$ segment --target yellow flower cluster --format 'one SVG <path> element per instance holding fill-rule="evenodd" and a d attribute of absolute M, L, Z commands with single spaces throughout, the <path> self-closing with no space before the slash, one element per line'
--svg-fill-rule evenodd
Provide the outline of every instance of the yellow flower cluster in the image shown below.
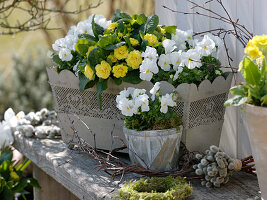
<path fill-rule="evenodd" d="M 105 79 L 109 78 L 110 75 L 111 67 L 108 62 L 105 61 L 101 61 L 101 64 L 96 65 L 95 69 L 96 71 L 96 75 L 100 78 Z"/>
<path fill-rule="evenodd" d="M 134 69 L 138 69 L 141 63 L 142 63 L 142 59 L 141 52 L 137 50 L 135 50 L 131 51 L 128 55 L 127 60 L 126 58 L 127 65 L 133 68 Z"/>
<path fill-rule="evenodd" d="M 107 26 L 107 30 L 113 31 L 118 25 L 118 23 L 116 22 L 112 23 L 111 24 Z"/>
<path fill-rule="evenodd" d="M 148 45 L 151 46 L 156 45 L 154 44 L 158 43 L 158 39 L 157 38 L 154 34 L 146 34 L 144 37 L 144 39 L 148 40 Z"/>
<path fill-rule="evenodd" d="M 262 36 L 257 36 L 253 37 L 253 39 L 249 41 L 244 51 L 250 58 L 254 60 L 257 59 L 259 63 L 260 62 L 262 61 L 264 56 L 267 55 L 267 35 L 260 35 Z"/>
<path fill-rule="evenodd" d="M 130 38 L 130 42 L 132 46 L 137 46 L 139 43 L 139 41 L 133 38 Z"/>
<path fill-rule="evenodd" d="M 113 63 L 117 62 L 117 58 L 113 55 L 111 53 L 108 57 L 111 61 Z"/>
<path fill-rule="evenodd" d="M 85 72 L 84 73 L 86 77 L 90 80 L 93 80 L 94 72 L 91 67 L 87 64 L 85 68 Z"/>
<path fill-rule="evenodd" d="M 128 67 L 123 65 L 124 64 L 118 64 L 120 65 L 115 65 L 112 70 L 114 76 L 117 78 L 125 77 L 128 71 Z"/>
<path fill-rule="evenodd" d="M 114 56 L 119 60 L 126 59 L 128 55 L 128 50 L 126 46 L 124 45 L 122 46 L 121 46 L 118 48 L 114 50 Z"/>

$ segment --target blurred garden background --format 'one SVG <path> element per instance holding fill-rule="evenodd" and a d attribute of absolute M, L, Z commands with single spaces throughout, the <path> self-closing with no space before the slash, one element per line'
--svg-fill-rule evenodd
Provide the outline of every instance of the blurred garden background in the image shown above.
<path fill-rule="evenodd" d="M 46 67 L 53 65 L 47 55 L 48 50 L 51 50 L 51 46 L 57 38 L 64 37 L 71 26 L 76 24 L 80 21 L 85 19 L 92 14 L 101 14 L 109 19 L 114 11 L 118 8 L 128 13 L 133 14 L 143 13 L 147 15 L 153 14 L 155 9 L 154 0 L 136 0 L 134 1 L 124 0 L 35 0 L 31 1 L 4 0 L 0 2 L 0 120 L 2 119 L 4 111 L 11 106 L 16 113 L 22 110 L 27 113 L 31 111 L 37 111 L 44 107 L 51 109 L 53 106 L 52 94 L 49 86 L 47 82 Z"/>

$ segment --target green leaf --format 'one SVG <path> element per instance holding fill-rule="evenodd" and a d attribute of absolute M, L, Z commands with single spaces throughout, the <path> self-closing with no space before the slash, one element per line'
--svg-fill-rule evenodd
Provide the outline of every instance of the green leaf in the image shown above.
<path fill-rule="evenodd" d="M 230 89 L 231 94 L 236 95 L 243 96 L 243 97 L 247 96 L 247 89 L 244 87 L 246 86 L 240 85 L 236 86 L 235 86 Z"/>
<path fill-rule="evenodd" d="M 247 103 L 248 97 L 236 96 L 235 96 L 232 98 L 227 100 L 224 104 L 224 106 L 228 106 L 232 105 L 234 106 L 238 106 L 245 103 L 246 101 Z"/>
<path fill-rule="evenodd" d="M 265 95 L 260 99 L 261 101 L 261 106 L 267 106 L 267 94 Z"/>
<path fill-rule="evenodd" d="M 96 42 L 99 40 L 97 38 L 89 34 L 82 34 L 78 35 L 78 38 L 81 39 L 87 39 L 87 40 Z"/>
<path fill-rule="evenodd" d="M 97 38 L 100 36 L 98 35 L 103 35 L 104 31 L 105 31 L 103 27 L 102 27 L 96 23 L 95 24 L 95 20 L 94 22 L 95 14 L 92 20 L 92 29 L 95 36 Z"/>
<path fill-rule="evenodd" d="M 24 189 L 28 184 L 28 183 L 27 179 L 22 179 L 24 180 L 21 180 L 17 186 L 13 189 L 13 192 L 16 193 L 23 191 Z"/>
<path fill-rule="evenodd" d="M 36 179 L 32 178 L 29 178 L 28 181 L 29 184 L 35 188 L 40 189 L 41 189 L 41 187 Z"/>
<path fill-rule="evenodd" d="M 140 25 L 145 24 L 147 20 L 147 18 L 144 14 L 140 14 L 140 16 L 139 14 L 136 20 L 136 22 Z"/>
<path fill-rule="evenodd" d="M 59 57 L 58 55 L 53 55 L 52 59 L 53 61 L 54 62 L 59 65 L 62 65 L 63 63 L 63 62 Z"/>
<path fill-rule="evenodd" d="M 89 41 L 86 39 L 79 39 L 76 44 L 75 46 L 75 50 L 80 54 L 83 56 L 85 56 L 88 51 L 89 46 L 91 46 Z"/>
<path fill-rule="evenodd" d="M 120 78 L 115 78 L 113 79 L 116 85 L 121 85 L 122 81 L 122 79 Z"/>
<path fill-rule="evenodd" d="M 147 21 L 145 25 L 145 33 L 153 33 L 153 32 L 156 28 L 159 22 L 159 17 L 157 15 L 154 15 L 150 16 L 147 20 Z"/>
<path fill-rule="evenodd" d="M 79 76 L 79 85 L 80 91 L 84 91 L 87 84 L 90 80 L 82 73 L 80 71 Z"/>
<path fill-rule="evenodd" d="M 175 34 L 176 32 L 177 26 L 164 26 L 166 27 L 161 27 L 166 30 L 167 33 L 171 34 Z"/>
<path fill-rule="evenodd" d="M 100 36 L 99 39 L 98 46 L 102 48 L 106 48 L 107 46 L 112 45 L 117 43 L 117 37 L 114 35 L 110 35 L 108 36 Z"/>
<path fill-rule="evenodd" d="M 244 78 L 248 84 L 254 85 L 258 85 L 260 81 L 261 76 L 260 71 L 258 67 L 250 58 L 246 57 L 244 57 L 243 64 L 243 68 L 242 73 Z"/>
<path fill-rule="evenodd" d="M 132 19 L 130 15 L 124 12 L 121 12 L 120 9 L 115 9 L 117 10 L 113 13 L 112 18 L 112 22 L 116 22 L 122 19 L 125 20 L 130 20 Z"/>
<path fill-rule="evenodd" d="M 140 74 L 139 70 L 132 70 L 134 71 L 129 71 L 126 76 L 122 78 L 123 81 L 128 83 L 135 84 L 139 84 L 142 80 L 140 78 Z"/>
<path fill-rule="evenodd" d="M 102 79 L 101 81 L 97 82 L 96 86 L 97 88 L 97 96 L 98 104 L 100 108 L 101 110 L 102 108 L 102 96 L 101 96 L 103 91 L 107 89 L 108 85 L 107 86 L 108 80 L 109 79 Z"/>
<path fill-rule="evenodd" d="M 103 49 L 108 50 L 112 50 L 116 49 L 125 44 L 125 42 L 122 42 L 112 45 L 107 46 Z"/>
<path fill-rule="evenodd" d="M 11 149 L 4 149 L 6 150 L 2 150 L 0 158 L 0 165 L 5 161 L 11 161 L 13 156 L 13 153 Z"/>
<path fill-rule="evenodd" d="M 4 188 L 2 193 L 0 193 L 0 199 L 3 200 L 13 200 L 14 199 L 14 195 L 12 191 L 7 187 Z"/>

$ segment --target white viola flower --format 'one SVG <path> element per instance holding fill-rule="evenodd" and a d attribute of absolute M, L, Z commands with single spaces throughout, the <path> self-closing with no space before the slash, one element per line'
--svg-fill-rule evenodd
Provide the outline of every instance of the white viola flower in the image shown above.
<path fill-rule="evenodd" d="M 180 67 L 177 67 L 175 75 L 173 77 L 173 81 L 177 80 L 179 75 L 183 70 L 183 67 L 179 66 Z"/>
<path fill-rule="evenodd" d="M 77 42 L 78 38 L 78 36 L 74 35 L 67 35 L 65 38 L 65 45 L 67 49 L 71 50 L 75 50 L 75 46 Z"/>
<path fill-rule="evenodd" d="M 17 126 L 18 120 L 24 117 L 25 117 L 24 111 L 23 113 L 22 111 L 20 112 L 16 115 L 12 108 L 10 108 L 6 110 L 4 114 L 4 119 L 3 123 L 4 123 L 12 128 L 15 128 Z"/>
<path fill-rule="evenodd" d="M 185 35 L 186 40 L 190 46 L 194 47 L 195 45 L 195 40 L 193 38 L 193 30 L 189 29 L 191 30 L 188 30 L 184 32 L 184 37 Z"/>
<path fill-rule="evenodd" d="M 215 42 L 207 35 L 205 35 L 202 41 L 197 43 L 196 45 L 196 49 L 198 49 L 202 56 L 207 56 L 211 54 L 216 50 L 215 46 Z"/>
<path fill-rule="evenodd" d="M 161 102 L 161 106 L 160 111 L 165 114 L 168 112 L 168 106 L 172 107 L 176 105 L 176 104 L 173 100 L 173 94 L 167 94 L 163 96 L 162 97 Z"/>
<path fill-rule="evenodd" d="M 181 66 L 185 66 L 189 68 L 189 69 L 193 69 L 197 67 L 197 68 L 201 66 L 202 66 L 202 64 L 200 58 L 200 52 L 195 49 L 191 49 L 186 52 L 182 52 L 182 55 Z"/>
<path fill-rule="evenodd" d="M 175 45 L 176 43 L 174 40 L 166 39 L 162 42 L 162 44 L 165 49 L 165 54 L 168 54 L 172 52 L 176 47 Z"/>
<path fill-rule="evenodd" d="M 60 51 L 61 48 L 65 48 L 66 47 L 65 42 L 65 38 L 60 38 L 56 40 L 54 44 L 52 44 L 52 46 L 53 50 L 58 51 Z"/>
<path fill-rule="evenodd" d="M 150 90 L 150 94 L 152 94 L 151 98 L 154 102 L 156 94 L 159 90 L 160 88 L 160 82 L 156 82 L 152 89 Z"/>
<path fill-rule="evenodd" d="M 71 53 L 71 50 L 70 50 L 66 48 L 62 48 L 61 50 L 60 48 L 59 54 L 59 58 L 63 61 L 68 61 L 72 60 L 73 57 Z"/>
<path fill-rule="evenodd" d="M 122 90 L 119 94 L 118 96 L 117 94 L 116 100 L 117 104 L 123 99 L 127 99 L 131 96 L 129 95 L 133 95 L 133 93 L 135 89 L 136 88 L 129 87 L 126 89 Z"/>
<path fill-rule="evenodd" d="M 89 21 L 88 23 L 88 20 L 84 20 L 86 21 L 82 21 L 77 24 L 77 33 L 80 34 L 88 34 L 93 35 L 92 25 Z"/>
<path fill-rule="evenodd" d="M 142 95 L 146 93 L 146 90 L 144 89 L 136 89 L 133 91 L 132 98 L 134 99 L 138 97 L 140 95 Z"/>
<path fill-rule="evenodd" d="M 175 41 L 176 45 L 179 50 L 185 50 L 186 48 L 186 42 L 185 44 L 186 39 L 186 35 L 184 31 L 177 29 L 176 28 L 176 33 L 174 34 L 172 34 L 171 40 Z"/>
<path fill-rule="evenodd" d="M 77 27 L 75 26 L 71 26 L 67 34 L 68 35 L 76 35 L 77 33 Z"/>
<path fill-rule="evenodd" d="M 146 112 L 150 110 L 149 105 L 149 96 L 147 94 L 143 94 L 139 96 L 135 99 L 135 104 L 137 107 L 141 107 L 141 111 L 144 112 Z"/>
<path fill-rule="evenodd" d="M 206 34 L 214 41 L 216 48 L 216 52 L 213 53 L 213 56 L 217 58 L 218 58 L 222 48 L 224 48 L 224 44 L 222 39 L 221 38 L 210 33 Z"/>
<path fill-rule="evenodd" d="M 141 65 L 140 68 L 140 78 L 143 80 L 150 81 L 152 79 L 153 75 L 153 74 L 157 74 L 159 71 L 157 64 L 157 63 L 152 60 L 151 60 L 148 58 L 147 58 L 143 60 Z"/>
<path fill-rule="evenodd" d="M 177 52 L 172 52 L 170 55 L 171 64 L 173 65 L 173 69 L 175 70 L 179 69 L 177 68 L 181 65 L 181 61 L 182 55 L 181 57 L 182 51 L 180 50 Z"/>
<path fill-rule="evenodd" d="M 4 147 L 11 145 L 14 141 L 14 138 L 13 137 L 11 128 L 7 122 L 3 122 L 1 123 L 0 121 L 0 150 L 3 146 Z"/>
<path fill-rule="evenodd" d="M 158 56 L 157 51 L 155 48 L 147 46 L 145 52 L 142 52 L 141 56 L 145 58 L 147 58 L 152 61 L 156 61 Z"/>
<path fill-rule="evenodd" d="M 121 99 L 117 105 L 118 109 L 121 110 L 122 114 L 125 116 L 133 116 L 134 112 L 133 111 L 134 103 L 133 105 L 133 100 L 129 100 L 125 98 L 126 99 Z"/>
<path fill-rule="evenodd" d="M 170 55 L 168 54 L 164 54 L 160 55 L 159 59 L 158 64 L 164 71 L 170 71 L 170 66 L 171 62 Z"/>

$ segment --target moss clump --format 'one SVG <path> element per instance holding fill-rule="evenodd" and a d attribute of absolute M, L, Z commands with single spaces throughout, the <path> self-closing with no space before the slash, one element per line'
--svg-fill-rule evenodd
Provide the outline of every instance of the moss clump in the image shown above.
<path fill-rule="evenodd" d="M 164 178 L 160 177 L 161 178 L 140 179 L 139 181 L 129 182 L 124 184 L 124 186 L 120 189 L 119 193 L 120 197 L 121 200 L 136 200 L 140 199 L 147 200 L 154 200 L 152 199 L 161 200 L 181 200 L 185 199 L 191 195 L 193 191 L 193 188 L 187 183 L 185 179 L 180 177 L 174 178 L 170 176 Z"/>

